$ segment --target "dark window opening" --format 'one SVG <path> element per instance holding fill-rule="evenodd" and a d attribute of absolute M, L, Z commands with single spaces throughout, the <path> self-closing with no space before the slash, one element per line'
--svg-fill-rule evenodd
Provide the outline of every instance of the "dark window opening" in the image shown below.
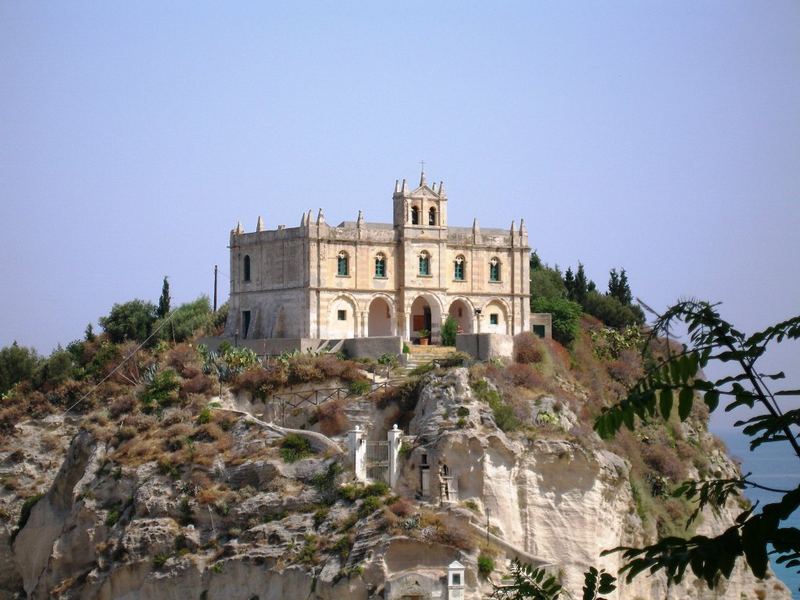
<path fill-rule="evenodd" d="M 427 253 L 424 252 L 419 255 L 419 275 L 426 275 L 424 276 L 430 275 L 430 259 Z"/>
<path fill-rule="evenodd" d="M 243 261 L 243 280 L 248 283 L 251 279 L 251 261 L 249 255 L 245 255 Z"/>
<path fill-rule="evenodd" d="M 411 221 L 412 225 L 418 225 L 419 223 L 419 211 L 418 207 L 415 206 L 411 208 Z"/>
<path fill-rule="evenodd" d="M 343 252 L 340 252 L 337 258 L 337 274 L 340 276 L 347 276 L 349 271 L 348 258 L 347 254 Z"/>
<path fill-rule="evenodd" d="M 342 321 L 346 321 L 347 317 L 347 315 L 346 310 L 338 310 L 337 312 L 337 316 L 338 320 Z"/>
<path fill-rule="evenodd" d="M 544 325 L 533 325 L 533 333 L 537 336 L 541 338 L 545 337 L 546 330 Z"/>
<path fill-rule="evenodd" d="M 490 281 L 495 282 L 500 282 L 500 276 L 501 272 L 500 267 L 500 262 L 494 257 L 490 263 Z"/>
<path fill-rule="evenodd" d="M 375 258 L 375 277 L 381 278 L 386 277 L 386 262 L 385 258 L 381 253 Z"/>
<path fill-rule="evenodd" d="M 249 329 L 251 321 L 251 311 L 243 311 L 242 316 L 242 338 L 248 338 Z"/>
<path fill-rule="evenodd" d="M 498 325 L 499 321 L 499 315 L 496 313 L 492 313 L 488 316 L 490 316 L 490 324 L 493 325 Z"/>
<path fill-rule="evenodd" d="M 434 226 L 432 225 L 436 225 L 436 210 L 433 206 L 429 209 L 428 218 L 428 224 Z"/>
<path fill-rule="evenodd" d="M 454 279 L 459 281 L 463 281 L 465 277 L 464 276 L 465 269 L 464 268 L 464 259 L 461 255 L 455 259 L 454 268 Z"/>

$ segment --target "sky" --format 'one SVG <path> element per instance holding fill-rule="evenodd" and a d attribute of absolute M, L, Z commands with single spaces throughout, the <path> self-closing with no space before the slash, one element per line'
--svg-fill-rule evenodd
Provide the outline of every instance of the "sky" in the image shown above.
<path fill-rule="evenodd" d="M 391 196 L 396 178 L 417 182 L 422 159 L 429 179 L 446 182 L 450 224 L 504 227 L 525 217 L 531 244 L 545 262 L 565 267 L 582 262 L 591 278 L 605 289 L 610 268 L 626 268 L 634 294 L 658 309 L 687 296 L 723 302 L 722 315 L 749 332 L 799 313 L 800 137 L 800 3 L 795 1 L 547 2 L 272 2 L 209 3 L 195 2 L 0 2 L 0 347 L 16 341 L 45 353 L 78 337 L 115 303 L 137 298 L 158 301 L 163 276 L 169 276 L 174 303 L 212 293 L 214 264 L 221 266 L 220 302 L 229 292 L 228 235 L 238 220 L 251 232 L 260 214 L 269 228 L 298 225 L 303 210 L 324 208 L 328 223 L 354 219 L 360 208 L 368 221 L 391 222 Z M 787 345 L 769 357 L 768 366 L 798 373 L 798 345 Z"/>

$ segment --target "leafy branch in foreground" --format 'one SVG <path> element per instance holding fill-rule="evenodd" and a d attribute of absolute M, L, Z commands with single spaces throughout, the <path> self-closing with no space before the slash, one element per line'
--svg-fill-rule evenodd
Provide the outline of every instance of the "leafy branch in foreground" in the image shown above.
<path fill-rule="evenodd" d="M 544 568 L 537 568 L 513 559 L 508 583 L 498 585 L 494 584 L 494 591 L 491 598 L 499 600 L 558 600 L 563 592 L 568 598 L 573 598 L 568 592 L 564 591 L 554 576 L 548 574 Z M 584 575 L 584 583 L 582 600 L 607 600 L 599 594 L 609 594 L 616 589 L 616 578 L 602 570 L 591 567 Z"/>
<path fill-rule="evenodd" d="M 710 411 L 717 409 L 721 398 L 728 398 L 725 412 L 744 406 L 761 409 L 762 413 L 734 424 L 749 438 L 751 451 L 763 443 L 787 442 L 796 456 L 800 458 L 797 428 L 800 424 L 800 410 L 782 411 L 777 398 L 800 395 L 800 390 L 771 391 L 767 382 L 783 379 L 785 373 L 763 374 L 755 366 L 770 344 L 800 338 L 800 317 L 789 319 L 748 337 L 720 317 L 715 304 L 690 300 L 677 303 L 657 318 L 650 335 L 651 341 L 661 336 L 669 339 L 672 327 L 680 322 L 687 326 L 690 342 L 683 351 L 669 354 L 663 362 L 650 368 L 622 400 L 604 410 L 595 422 L 595 431 L 605 439 L 612 438 L 623 425 L 633 431 L 638 421 L 645 422 L 657 416 L 668 419 L 672 413 L 677 395 L 677 412 L 680 420 L 687 420 L 698 392 Z M 712 589 L 717 585 L 720 576 L 729 577 L 738 558 L 743 556 L 754 576 L 764 578 L 768 565 L 768 548 L 771 544 L 779 562 L 789 567 L 800 567 L 800 530 L 780 525 L 800 507 L 800 486 L 790 490 L 775 490 L 751 481 L 748 477 L 683 483 L 674 493 L 698 502 L 697 511 L 689 518 L 690 523 L 706 505 L 716 508 L 723 506 L 731 494 L 735 494 L 748 485 L 784 494 L 779 502 L 765 505 L 760 513 L 754 515 L 754 509 L 746 510 L 738 516 L 734 525 L 717 537 L 695 536 L 689 539 L 668 537 L 644 548 L 619 547 L 606 552 L 621 552 L 627 561 L 622 570 L 628 581 L 647 569 L 651 574 L 663 569 L 671 581 L 680 581 L 688 567 Z M 713 361 L 738 366 L 738 373 L 715 380 L 705 380 L 700 371 Z"/>
<path fill-rule="evenodd" d="M 491 598 L 498 600 L 519 600 L 523 599 L 542 600 L 557 600 L 561 594 L 562 588 L 554 576 L 548 574 L 544 568 L 536 568 L 529 564 L 520 562 L 516 557 L 512 562 L 510 573 L 511 582 L 505 585 L 494 585 L 494 590 Z"/>

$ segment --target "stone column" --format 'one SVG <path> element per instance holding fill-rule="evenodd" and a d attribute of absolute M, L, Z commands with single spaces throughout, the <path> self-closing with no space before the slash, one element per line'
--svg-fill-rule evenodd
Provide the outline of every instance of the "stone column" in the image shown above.
<path fill-rule="evenodd" d="M 388 445 L 388 461 L 389 465 L 388 470 L 388 482 L 391 488 L 395 487 L 399 473 L 399 455 L 402 442 L 402 432 L 395 423 L 392 429 L 387 433 Z"/>
<path fill-rule="evenodd" d="M 348 432 L 347 442 L 350 461 L 353 466 L 355 478 L 359 481 L 366 482 L 367 478 L 366 465 L 366 445 L 365 434 L 360 425 L 356 425 L 354 429 Z"/>

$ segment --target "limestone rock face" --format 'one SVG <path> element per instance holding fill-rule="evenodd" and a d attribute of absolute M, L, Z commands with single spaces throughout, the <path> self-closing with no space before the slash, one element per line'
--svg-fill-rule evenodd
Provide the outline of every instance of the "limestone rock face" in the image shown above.
<path fill-rule="evenodd" d="M 36 448 L 42 435 L 49 435 L 50 460 L 28 448 L 0 455 L 2 472 L 41 478 L 41 496 L 11 546 L 7 544 L 23 503 L 3 495 L 0 506 L 14 518 L 0 521 L 0 599 L 16 597 L 114 600 L 196 598 L 253 599 L 388 600 L 416 594 L 432 598 L 446 588 L 446 566 L 456 560 L 465 565 L 465 599 L 486 598 L 492 587 L 477 575 L 477 558 L 485 539 L 494 550 L 498 570 L 515 557 L 559 572 L 566 589 L 579 598 L 585 569 L 592 564 L 615 574 L 621 565 L 619 554 L 599 558 L 605 548 L 646 543 L 646 533 L 632 494 L 629 462 L 606 449 L 594 436 L 586 440 L 567 433 L 578 419 L 554 392 L 530 404 L 531 418 L 547 425 L 546 435 L 508 435 L 497 427 L 492 410 L 473 393 L 466 368 L 427 374 L 409 425 L 409 448 L 395 493 L 414 508 L 365 510 L 365 499 L 326 503 L 325 477 L 342 458 L 320 454 L 288 464 L 270 453 L 258 427 L 234 427 L 240 444 L 250 443 L 261 453 L 233 465 L 212 457 L 203 468 L 209 483 L 204 490 L 168 473 L 154 460 L 114 470 L 109 464 L 112 449 L 88 433 L 64 422 L 19 425 L 18 430 Z M 740 564 L 731 579 L 713 592 L 690 576 L 679 586 L 668 587 L 663 576 L 640 576 L 610 596 L 616 600 L 655 598 L 703 600 L 790 599 L 789 591 L 775 578 L 757 582 Z M 705 514 L 699 532 L 713 535 L 729 526 L 737 511 L 734 506 L 718 515 Z M 709 458 L 723 475 L 736 474 L 736 466 L 720 451 Z M 438 477 L 449 477 L 453 497 L 440 504 Z M 431 466 L 430 483 L 427 497 L 420 497 L 421 468 Z M 212 479 L 231 488 L 228 500 L 216 499 Z M 709 434 L 689 428 L 683 432 L 687 438 Z M 334 485 L 350 478 L 346 468 Z"/>

